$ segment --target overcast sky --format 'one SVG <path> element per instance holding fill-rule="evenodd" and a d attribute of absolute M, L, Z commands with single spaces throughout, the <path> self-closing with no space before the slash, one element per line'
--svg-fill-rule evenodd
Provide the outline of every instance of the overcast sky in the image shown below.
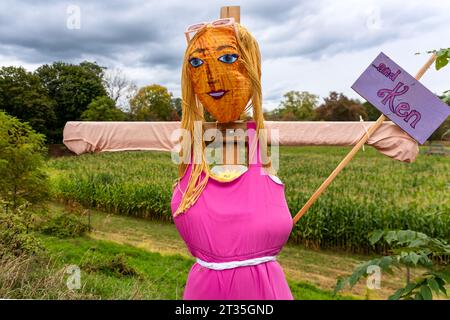
<path fill-rule="evenodd" d="M 59 60 L 77 63 L 83 60 L 95 61 L 109 68 L 119 68 L 139 86 L 156 83 L 166 86 L 176 96 L 180 96 L 180 66 L 186 43 L 184 32 L 186 26 L 197 22 L 210 21 L 218 18 L 220 7 L 226 5 L 241 5 L 241 23 L 251 31 L 258 41 L 262 52 L 263 94 L 265 109 L 272 109 L 278 105 L 283 93 L 290 90 L 308 91 L 323 97 L 333 90 L 342 92 L 351 97 L 359 97 L 350 87 L 381 50 L 413 75 L 428 58 L 425 54 L 415 55 L 415 53 L 450 46 L 450 0 L 369 1 L 336 1 L 320 0 L 308 1 L 274 0 L 206 1 L 190 0 L 66 1 L 35 1 L 0 0 L 0 65 L 22 65 L 31 71 L 43 64 Z M 424 76 L 422 83 L 437 94 L 450 89 L 450 66 L 438 72 L 431 70 Z M 74 19 L 73 5 L 81 11 L 79 29 Z"/>

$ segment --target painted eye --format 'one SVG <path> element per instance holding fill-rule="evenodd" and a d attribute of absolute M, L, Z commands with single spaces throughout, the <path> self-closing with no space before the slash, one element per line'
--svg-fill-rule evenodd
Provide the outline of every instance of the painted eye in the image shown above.
<path fill-rule="evenodd" d="M 238 55 L 236 54 L 226 54 L 218 58 L 219 61 L 229 64 L 233 63 L 238 59 Z"/>
<path fill-rule="evenodd" d="M 190 64 L 195 68 L 196 68 L 202 65 L 203 64 L 203 60 L 202 60 L 198 58 L 191 58 L 189 61 Z"/>

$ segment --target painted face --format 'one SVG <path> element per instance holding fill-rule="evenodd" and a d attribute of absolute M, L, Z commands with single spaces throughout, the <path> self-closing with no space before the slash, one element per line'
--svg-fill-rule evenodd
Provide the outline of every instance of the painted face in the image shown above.
<path fill-rule="evenodd" d="M 234 32 L 231 28 L 224 27 L 220 28 L 208 28 L 193 44 L 188 56 L 190 72 L 190 76 L 193 83 L 194 91 L 201 103 L 216 120 L 223 123 L 238 120 L 248 103 L 251 97 L 251 83 L 238 51 Z"/>

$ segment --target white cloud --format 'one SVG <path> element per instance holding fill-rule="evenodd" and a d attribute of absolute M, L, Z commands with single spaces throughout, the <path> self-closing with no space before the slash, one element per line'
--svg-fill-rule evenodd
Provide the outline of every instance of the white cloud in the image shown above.
<path fill-rule="evenodd" d="M 218 17 L 220 5 L 241 5 L 241 22 L 258 38 L 263 58 L 263 92 L 265 99 L 265 107 L 271 109 L 277 106 L 283 93 L 289 90 L 306 90 L 324 97 L 332 90 L 343 92 L 352 97 L 358 97 L 350 87 L 353 82 L 379 52 L 383 51 L 413 75 L 426 60 L 426 55 L 415 56 L 415 52 L 450 46 L 448 40 L 450 1 L 442 0 L 379 1 L 333 1 L 329 0 L 309 1 L 276 1 L 272 0 L 222 1 L 179 0 L 161 1 L 97 1 L 3 1 L 0 5 L 0 65 L 22 65 L 31 71 L 41 64 L 61 60 L 75 62 L 88 59 L 109 67 L 120 68 L 139 85 L 159 83 L 168 87 L 176 97 L 180 95 L 180 69 L 185 43 L 183 32 L 186 26 L 195 22 L 212 20 Z M 431 71 L 424 77 L 423 82 L 431 91 L 438 93 L 450 89 L 449 71 L 445 69 L 439 72 Z M 66 29 L 67 5 L 79 5 L 81 10 L 81 30 Z"/>

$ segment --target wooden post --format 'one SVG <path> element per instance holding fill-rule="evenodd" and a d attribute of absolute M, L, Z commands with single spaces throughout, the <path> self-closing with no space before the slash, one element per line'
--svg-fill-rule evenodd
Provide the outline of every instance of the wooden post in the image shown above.
<path fill-rule="evenodd" d="M 223 160 L 224 164 L 238 164 L 239 154 L 240 151 L 237 143 L 234 143 L 233 152 L 233 158 L 228 160 L 231 160 L 231 162 L 227 162 L 227 157 L 226 148 L 227 139 L 226 130 L 231 130 L 241 129 L 246 130 L 246 123 L 241 121 L 234 122 L 227 123 L 205 122 L 203 125 L 203 130 L 215 128 L 221 131 L 223 135 L 224 139 L 223 152 Z M 233 17 L 237 23 L 240 23 L 240 6 L 226 6 L 220 8 L 220 18 L 226 18 Z M 231 138 L 234 140 L 234 137 Z"/>
<path fill-rule="evenodd" d="M 228 123 L 204 122 L 203 126 L 203 131 L 210 129 L 215 129 L 221 132 L 223 138 L 223 155 L 222 153 L 223 164 L 244 164 L 239 162 L 239 156 L 240 152 L 244 152 L 246 150 L 239 150 L 239 142 L 243 137 L 236 137 L 227 135 L 227 130 L 235 130 L 240 129 L 245 131 L 247 130 L 247 126 L 246 122 L 240 121 Z M 233 159 L 227 159 L 226 143 L 230 143 L 233 142 Z M 244 144 L 248 142 L 247 137 L 245 138 Z M 211 142 L 206 142 L 207 145 Z"/>
<path fill-rule="evenodd" d="M 220 14 L 220 18 L 228 18 L 233 17 L 235 20 L 235 22 L 240 23 L 240 6 L 224 6 L 226 7 L 221 7 Z"/>
<path fill-rule="evenodd" d="M 371 126 L 361 139 L 359 141 L 339 164 L 330 175 L 314 193 L 298 213 L 294 216 L 293 220 L 293 224 L 296 224 L 299 220 L 307 211 L 311 206 L 328 186 L 359 150 L 365 143 L 369 138 L 381 125 L 386 118 L 384 115 L 381 115 L 375 123 L 375 124 Z M 418 81 L 433 63 L 436 59 L 436 55 L 434 53 L 417 73 L 415 77 Z"/>

